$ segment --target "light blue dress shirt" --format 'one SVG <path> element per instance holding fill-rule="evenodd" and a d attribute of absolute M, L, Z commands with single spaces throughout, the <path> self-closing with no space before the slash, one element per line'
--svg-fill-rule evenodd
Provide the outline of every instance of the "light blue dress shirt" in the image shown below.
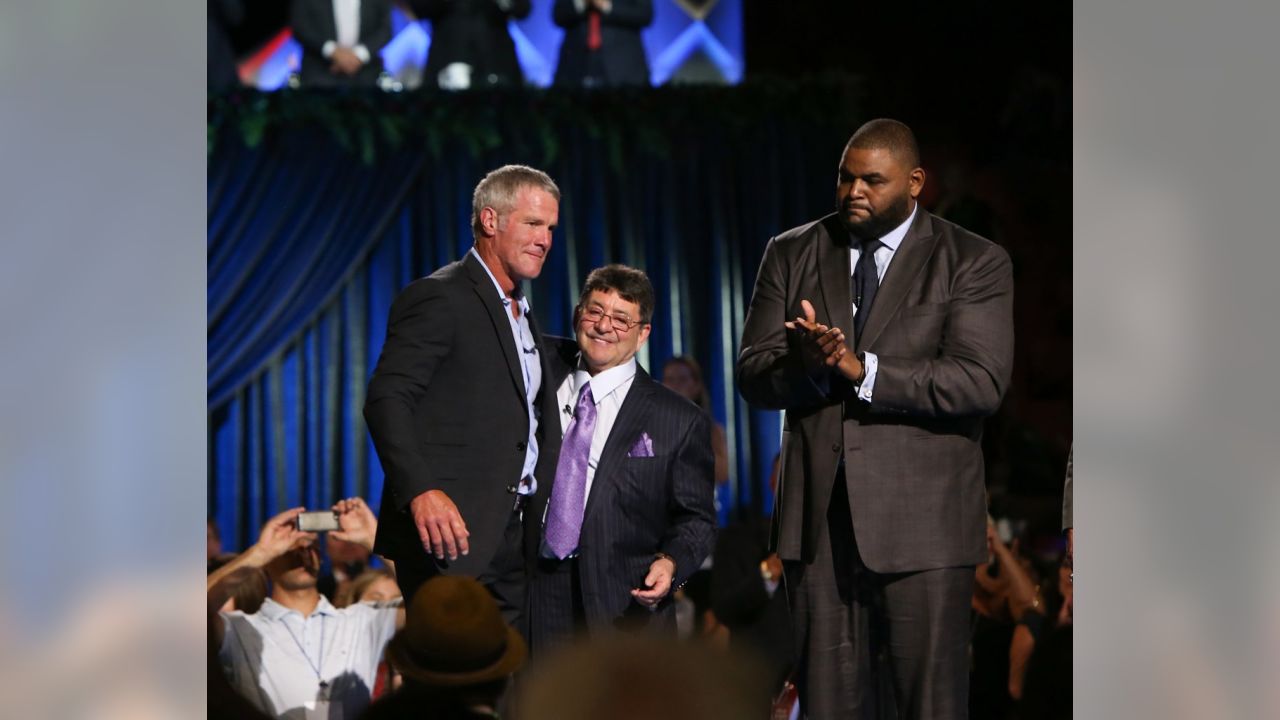
<path fill-rule="evenodd" d="M 542 382 L 542 371 L 538 346 L 528 321 L 530 306 L 527 297 L 520 293 L 518 283 L 516 287 L 520 312 L 520 318 L 513 317 L 511 311 L 512 298 L 506 295 L 493 274 L 473 247 L 470 252 L 478 260 L 493 283 L 505 310 L 504 314 L 509 321 L 521 367 L 526 395 L 526 403 L 529 421 L 529 431 L 523 468 L 517 491 L 521 495 L 531 495 L 538 489 L 534 473 L 539 451 L 536 436 L 539 421 L 536 400 Z"/>

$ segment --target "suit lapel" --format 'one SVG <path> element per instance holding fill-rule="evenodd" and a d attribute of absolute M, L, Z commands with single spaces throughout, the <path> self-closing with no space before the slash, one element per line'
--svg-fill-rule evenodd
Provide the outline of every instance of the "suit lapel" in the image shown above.
<path fill-rule="evenodd" d="M 593 509 L 607 484 L 613 482 L 617 469 L 636 440 L 645 429 L 644 424 L 648 414 L 656 384 L 642 368 L 637 367 L 637 372 L 632 385 L 611 429 L 594 475 L 592 486 L 584 512 L 584 524 L 591 515 Z"/>
<path fill-rule="evenodd" d="M 506 309 L 497 295 L 497 289 L 477 258 L 469 252 L 463 261 L 474 284 L 474 290 L 481 300 L 494 326 L 513 384 L 521 397 L 525 397 L 524 381 L 511 328 Z"/>
<path fill-rule="evenodd" d="M 857 350 L 865 351 L 870 348 L 885 328 L 926 264 L 936 243 L 936 236 L 932 227 L 931 214 L 918 206 L 917 216 L 894 256 L 878 289 Z"/>
<path fill-rule="evenodd" d="M 827 316 L 818 315 L 818 322 L 843 329 L 850 339 L 853 334 L 853 320 L 851 290 L 851 281 L 847 231 L 840 224 L 837 216 L 833 214 L 821 220 L 818 241 L 818 274 L 821 296 L 826 309 Z"/>

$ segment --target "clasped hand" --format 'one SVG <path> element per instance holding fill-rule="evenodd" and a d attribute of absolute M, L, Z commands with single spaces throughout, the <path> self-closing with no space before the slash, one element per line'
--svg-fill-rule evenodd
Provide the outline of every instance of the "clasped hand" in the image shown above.
<path fill-rule="evenodd" d="M 799 346 L 802 360 L 806 371 L 812 378 L 827 369 L 835 369 L 850 379 L 855 381 L 861 377 L 862 367 L 855 354 L 848 352 L 845 335 L 839 327 L 829 327 L 816 321 L 816 312 L 810 302 L 806 299 L 801 301 L 803 316 L 783 323 L 788 332 L 795 340 Z"/>

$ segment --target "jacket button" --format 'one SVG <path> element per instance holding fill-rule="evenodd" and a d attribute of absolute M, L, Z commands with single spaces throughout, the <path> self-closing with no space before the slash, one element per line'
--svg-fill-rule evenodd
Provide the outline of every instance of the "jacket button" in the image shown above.
<path fill-rule="evenodd" d="M 511 494 L 515 494 L 517 491 L 517 484 L 511 483 L 506 486 L 506 491 Z"/>
<path fill-rule="evenodd" d="M 832 446 L 832 451 L 835 452 L 840 452 L 842 448 L 841 444 L 839 443 L 833 443 Z"/>
<path fill-rule="evenodd" d="M 520 441 L 516 443 L 516 451 L 522 452 L 526 450 L 526 441 Z"/>

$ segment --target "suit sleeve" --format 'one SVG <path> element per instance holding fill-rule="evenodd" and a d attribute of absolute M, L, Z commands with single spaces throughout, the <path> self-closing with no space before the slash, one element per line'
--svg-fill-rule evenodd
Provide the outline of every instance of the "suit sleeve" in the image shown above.
<path fill-rule="evenodd" d="M 376 8 L 376 12 L 372 13 L 375 23 L 371 28 L 361 28 L 361 42 L 369 52 L 376 55 L 390 42 L 392 36 L 391 17 L 391 6 L 387 0 L 376 0 L 373 4 Z"/>
<path fill-rule="evenodd" d="M 710 419 L 705 413 L 697 412 L 690 427 L 677 451 L 673 465 L 671 483 L 667 506 L 668 523 L 661 545 L 661 551 L 675 559 L 676 569 L 673 586 L 678 588 L 699 568 L 712 549 L 715 533 L 714 496 L 714 462 L 710 441 Z"/>
<path fill-rule="evenodd" d="M 580 22 L 585 13 L 579 13 L 572 0 L 556 0 L 553 9 L 552 15 L 554 23 L 561 28 L 568 28 Z"/>
<path fill-rule="evenodd" d="M 291 28 L 293 36 L 306 51 L 321 56 L 323 47 L 326 42 L 336 39 L 332 37 L 326 37 L 322 30 L 319 13 L 325 11 L 331 12 L 331 5 L 317 0 L 293 0 L 291 7 Z"/>
<path fill-rule="evenodd" d="M 784 327 L 786 316 L 786 268 L 776 240 L 771 240 L 764 253 L 745 321 L 740 352 L 736 366 L 736 373 L 740 392 L 747 401 L 756 406 L 777 409 L 828 404 L 828 399 L 804 370 L 798 349 L 792 347 Z"/>
<path fill-rule="evenodd" d="M 399 509 L 404 510 L 415 496 L 437 487 L 422 456 L 414 420 L 414 410 L 425 396 L 437 368 L 453 347 L 454 318 L 445 289 L 435 283 L 424 281 L 409 288 L 396 299 L 391 309 L 386 341 L 368 388 L 364 410 L 364 416 L 386 476 L 386 482 Z"/>
<path fill-rule="evenodd" d="M 1012 266 L 1006 251 L 993 244 L 956 278 L 956 291 L 947 311 L 941 344 L 937 356 L 926 358 L 906 357 L 878 354 L 879 365 L 871 410 L 927 417 L 987 416 L 996 411 L 1009 384 L 1012 369 L 1014 337 L 1012 312 L 1013 300 Z"/>
<path fill-rule="evenodd" d="M 503 14 L 512 18 L 519 20 L 526 18 L 531 13 L 532 7 L 531 0 L 512 0 L 509 9 L 503 11 Z"/>

